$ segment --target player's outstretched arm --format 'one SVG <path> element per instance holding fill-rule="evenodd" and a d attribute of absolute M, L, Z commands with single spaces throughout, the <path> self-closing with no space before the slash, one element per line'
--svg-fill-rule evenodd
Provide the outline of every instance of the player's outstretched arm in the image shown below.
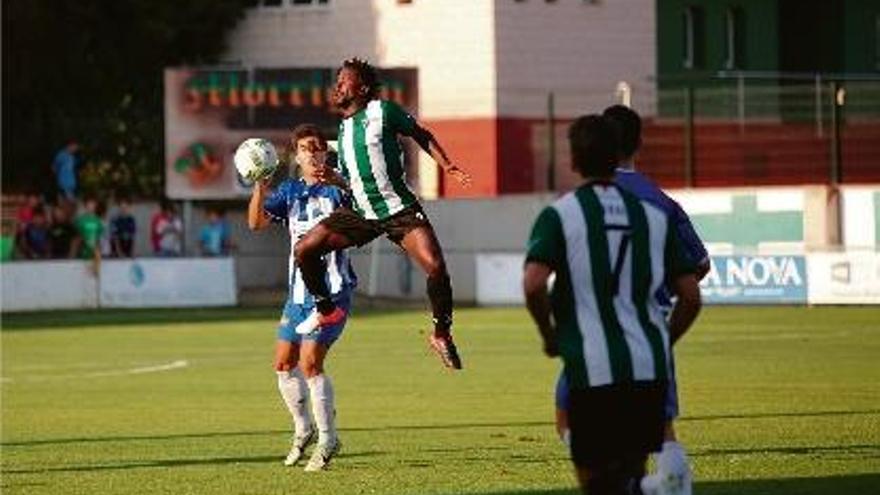
<path fill-rule="evenodd" d="M 695 320 L 702 306 L 700 290 L 698 285 L 697 278 L 694 274 L 690 273 L 681 275 L 673 280 L 672 286 L 672 290 L 678 297 L 676 304 L 670 316 L 669 323 L 669 329 L 671 342 L 674 343 L 683 336 Z"/>
<path fill-rule="evenodd" d="M 248 208 L 248 225 L 251 231 L 256 231 L 261 230 L 269 226 L 271 222 L 263 210 L 263 206 L 268 190 L 268 183 L 259 181 L 254 184 L 251 197 Z"/>
<path fill-rule="evenodd" d="M 558 348 L 558 333 L 551 320 L 551 304 L 548 293 L 548 282 L 552 269 L 543 263 L 529 262 L 525 265 L 523 285 L 527 308 L 538 327 L 542 339 L 544 352 L 549 357 L 555 357 L 559 355 Z"/>
<path fill-rule="evenodd" d="M 417 124 L 411 136 L 427 154 L 428 153 L 437 164 L 447 173 L 467 188 L 472 182 L 472 178 L 469 173 L 451 162 L 446 152 L 430 131 Z"/>

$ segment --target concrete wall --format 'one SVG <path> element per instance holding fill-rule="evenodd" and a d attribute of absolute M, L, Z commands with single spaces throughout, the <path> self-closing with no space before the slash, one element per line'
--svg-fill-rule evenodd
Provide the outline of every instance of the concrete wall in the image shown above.
<path fill-rule="evenodd" d="M 634 106 L 645 115 L 653 115 L 654 85 L 652 78 L 656 73 L 655 38 L 655 0 L 621 0 L 593 2 L 578 0 L 562 0 L 551 3 L 537 0 L 519 2 L 496 0 L 495 7 L 497 62 L 498 114 L 505 117 L 544 117 L 546 113 L 546 94 L 549 89 L 555 91 L 559 116 L 570 117 L 603 109 L 619 81 L 628 81 L 634 90 Z"/>
<path fill-rule="evenodd" d="M 440 2 L 418 1 L 408 4 L 399 4 L 394 0 L 333 0 L 325 6 L 301 6 L 265 7 L 248 10 L 247 16 L 232 35 L 226 59 L 259 66 L 337 66 L 342 60 L 356 55 L 366 58 L 376 65 L 419 67 L 420 115 L 424 119 L 479 117 L 494 114 L 494 67 L 495 47 L 493 43 L 492 0 L 445 0 Z"/>

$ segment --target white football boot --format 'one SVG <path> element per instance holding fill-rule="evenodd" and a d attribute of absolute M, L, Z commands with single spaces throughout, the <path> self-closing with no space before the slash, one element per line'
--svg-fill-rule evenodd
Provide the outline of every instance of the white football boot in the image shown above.
<path fill-rule="evenodd" d="M 316 430 L 313 428 L 308 432 L 301 436 L 293 436 L 292 445 L 289 453 L 283 462 L 284 466 L 293 466 L 297 464 L 299 460 L 303 457 L 305 449 L 316 440 L 317 434 Z"/>
<path fill-rule="evenodd" d="M 304 470 L 307 472 L 314 472 L 324 470 L 330 462 L 333 457 L 340 451 L 342 445 L 338 438 L 327 444 L 321 444 L 317 445 L 311 457 Z"/>
<path fill-rule="evenodd" d="M 665 442 L 661 451 L 656 457 L 656 473 L 644 477 L 641 481 L 641 488 L 645 495 L 692 495 L 692 475 L 686 455 L 682 446 L 676 442 Z"/>

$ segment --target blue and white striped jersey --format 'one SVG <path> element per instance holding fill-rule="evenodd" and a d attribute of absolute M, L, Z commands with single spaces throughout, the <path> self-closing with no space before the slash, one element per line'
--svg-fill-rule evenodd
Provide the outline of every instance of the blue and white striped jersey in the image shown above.
<path fill-rule="evenodd" d="M 348 206 L 349 200 L 338 187 L 322 184 L 307 185 L 302 179 L 287 179 L 264 201 L 263 208 L 273 221 L 285 224 L 288 228 L 290 239 L 289 270 L 288 268 L 289 296 L 292 303 L 309 306 L 314 305 L 314 297 L 306 289 L 301 272 L 295 261 L 294 254 L 294 246 L 308 231 L 340 206 Z M 333 296 L 356 287 L 357 279 L 345 250 L 328 253 L 325 257 L 327 268 L 326 280 Z"/>

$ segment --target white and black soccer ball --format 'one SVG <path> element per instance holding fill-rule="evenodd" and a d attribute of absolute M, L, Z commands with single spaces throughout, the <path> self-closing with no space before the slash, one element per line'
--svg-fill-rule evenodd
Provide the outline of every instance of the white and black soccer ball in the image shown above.
<path fill-rule="evenodd" d="M 273 175 L 279 164 L 279 160 L 277 152 L 273 144 L 268 140 L 261 138 L 249 138 L 239 145 L 234 155 L 234 164 L 239 175 L 246 181 L 252 183 L 265 179 Z"/>

